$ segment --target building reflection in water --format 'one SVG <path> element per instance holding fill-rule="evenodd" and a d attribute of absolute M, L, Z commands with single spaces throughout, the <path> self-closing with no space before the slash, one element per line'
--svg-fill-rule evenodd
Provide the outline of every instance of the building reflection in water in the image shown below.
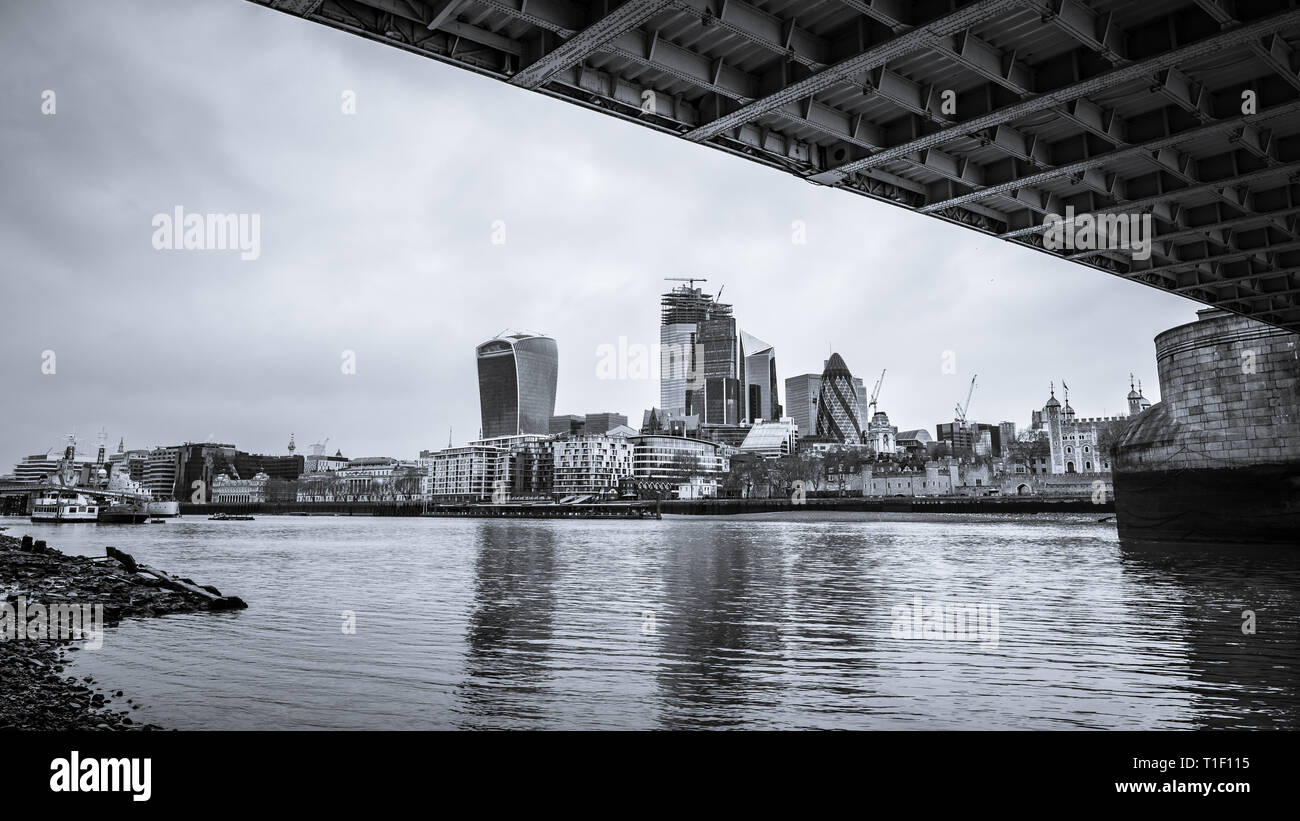
<path fill-rule="evenodd" d="M 863 695 L 860 673 L 870 668 L 867 602 L 863 601 L 861 539 L 849 538 L 842 545 L 833 540 L 801 553 L 794 534 L 772 528 L 760 542 L 742 524 L 685 530 L 668 546 L 662 571 L 664 612 L 659 614 L 657 693 L 660 725 L 668 729 L 740 726 L 783 726 L 788 722 L 808 726 L 797 714 L 807 715 L 799 682 L 814 670 L 820 677 L 818 702 L 829 711 L 845 707 L 837 697 Z"/>
<path fill-rule="evenodd" d="M 1121 545 L 1123 567 L 1142 587 L 1180 598 L 1185 614 L 1184 631 L 1195 727 L 1209 729 L 1238 728 L 1300 729 L 1300 552 L 1250 549 L 1237 546 L 1195 548 L 1186 546 L 1155 547 L 1126 544 Z M 1254 612 L 1254 634 L 1242 632 L 1248 620 L 1245 611 Z"/>
<path fill-rule="evenodd" d="M 655 521 L 630 529 L 620 523 L 481 521 L 473 527 L 464 645 L 454 679 L 453 722 L 462 727 L 774 728 L 931 726 L 968 728 L 1111 727 L 1300 728 L 1300 554 L 1142 549 L 1117 545 L 1102 529 L 1074 524 L 958 523 L 937 527 L 910 522 Z M 1001 644 L 991 649 L 970 641 L 893 639 L 891 609 L 917 596 L 929 602 L 998 604 L 1002 612 Z M 1241 632 L 1246 609 L 1255 613 L 1255 634 Z"/>
<path fill-rule="evenodd" d="M 781 697 L 768 678 L 747 669 L 783 652 L 779 630 L 782 571 L 779 557 L 774 551 L 757 550 L 743 539 L 726 539 L 701 527 L 680 533 L 685 537 L 671 543 L 663 571 L 663 610 L 657 617 L 659 667 L 656 692 L 661 726 L 668 729 L 736 726 L 745 723 L 748 714 Z"/>
<path fill-rule="evenodd" d="M 801 681 L 820 680 L 817 704 L 810 700 L 799 709 L 808 714 L 822 713 L 829 714 L 867 710 L 866 701 L 878 692 L 878 644 L 883 635 L 881 620 L 895 602 L 886 602 L 876 581 L 882 566 L 879 556 L 889 551 L 892 540 L 861 532 L 828 534 L 812 549 L 795 534 L 790 537 L 802 549 L 792 550 L 791 589 L 785 603 L 787 622 L 792 626 L 787 636 L 787 653 Z"/>
<path fill-rule="evenodd" d="M 484 520 L 478 523 L 474 564 L 474 590 L 468 623 L 463 677 L 457 689 L 456 710 L 464 719 L 457 723 L 464 727 L 523 726 L 540 723 L 546 718 L 550 675 L 547 664 L 553 649 L 556 603 L 557 550 L 555 530 L 545 526 Z"/>

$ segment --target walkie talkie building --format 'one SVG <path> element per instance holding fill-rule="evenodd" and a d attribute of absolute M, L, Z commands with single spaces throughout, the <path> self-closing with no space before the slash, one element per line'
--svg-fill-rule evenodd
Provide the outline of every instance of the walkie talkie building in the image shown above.
<path fill-rule="evenodd" d="M 554 415 L 558 367 L 558 350 L 555 340 L 549 337 L 532 333 L 508 331 L 479 345 L 476 350 L 483 438 L 529 434 L 548 434 L 550 418 Z"/>

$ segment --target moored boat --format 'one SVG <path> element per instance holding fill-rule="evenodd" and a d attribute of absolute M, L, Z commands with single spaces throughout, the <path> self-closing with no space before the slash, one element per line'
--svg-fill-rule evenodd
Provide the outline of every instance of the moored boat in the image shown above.
<path fill-rule="evenodd" d="M 140 503 L 127 502 L 104 505 L 100 507 L 98 522 L 108 524 L 138 524 L 143 523 L 148 519 L 148 515 L 144 512 L 144 506 Z"/>
<path fill-rule="evenodd" d="M 52 488 L 39 491 L 33 501 L 30 520 L 34 523 L 63 523 L 96 522 L 101 506 L 95 499 L 70 488 Z"/>
<path fill-rule="evenodd" d="M 172 500 L 166 500 L 154 498 L 145 503 L 145 510 L 148 515 L 155 518 L 170 518 L 179 516 L 179 502 Z"/>

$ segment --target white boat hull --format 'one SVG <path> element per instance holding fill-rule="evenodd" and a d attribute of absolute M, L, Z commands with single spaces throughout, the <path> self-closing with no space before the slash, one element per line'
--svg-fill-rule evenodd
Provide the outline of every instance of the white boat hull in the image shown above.
<path fill-rule="evenodd" d="M 179 502 L 175 501 L 152 501 L 145 504 L 145 513 L 149 516 L 155 518 L 160 518 L 175 517 L 179 516 Z"/>
<path fill-rule="evenodd" d="M 32 506 L 31 523 L 61 523 L 96 522 L 101 505 L 92 499 L 78 495 L 72 499 L 66 498 L 68 494 L 63 494 L 64 498 L 55 498 L 52 494 L 38 498 Z"/>

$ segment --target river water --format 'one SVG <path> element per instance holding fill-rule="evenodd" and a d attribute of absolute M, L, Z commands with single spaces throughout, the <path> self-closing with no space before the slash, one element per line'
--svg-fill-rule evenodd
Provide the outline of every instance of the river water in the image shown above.
<path fill-rule="evenodd" d="M 1300 728 L 1300 559 L 1291 554 L 1136 551 L 1120 546 L 1113 526 L 1092 516 L 1016 517 L 827 513 L 738 517 L 668 517 L 661 521 L 582 521 L 263 516 L 252 522 L 216 522 L 192 516 L 159 525 L 33 525 L 11 517 L 0 522 L 70 553 L 100 555 L 109 543 L 157 567 L 246 599 L 248 610 L 129 620 L 107 631 L 101 650 L 76 652 L 70 670 L 145 703 L 136 718 L 179 729 L 696 728 L 1031 729 L 1108 728 Z M 918 599 L 927 620 L 934 606 L 979 606 L 978 634 L 908 635 Z M 345 610 L 355 615 L 355 632 L 345 632 Z"/>

